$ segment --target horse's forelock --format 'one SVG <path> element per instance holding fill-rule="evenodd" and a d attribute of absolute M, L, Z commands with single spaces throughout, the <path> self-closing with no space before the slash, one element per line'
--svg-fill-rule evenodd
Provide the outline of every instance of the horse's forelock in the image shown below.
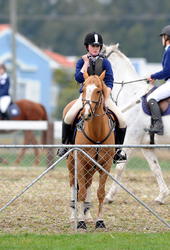
<path fill-rule="evenodd" d="M 119 44 L 111 44 L 113 45 L 105 46 L 106 55 L 106 57 L 109 53 L 111 58 L 111 56 L 116 55 L 118 55 L 116 56 L 124 60 L 129 67 L 129 68 L 135 72 L 135 71 L 134 67 L 128 57 L 119 50 Z M 113 55 L 112 54 L 113 52 Z"/>
<path fill-rule="evenodd" d="M 104 45 L 103 46 L 103 50 L 105 54 L 106 52 L 106 55 L 112 51 L 113 52 L 115 52 L 119 50 L 119 43 L 116 44 Z"/>
<path fill-rule="evenodd" d="M 96 84 L 96 85 L 100 84 L 101 86 L 101 81 L 99 77 L 100 76 L 94 75 L 89 76 L 86 80 L 85 79 L 84 86 L 88 86 L 90 84 Z"/>

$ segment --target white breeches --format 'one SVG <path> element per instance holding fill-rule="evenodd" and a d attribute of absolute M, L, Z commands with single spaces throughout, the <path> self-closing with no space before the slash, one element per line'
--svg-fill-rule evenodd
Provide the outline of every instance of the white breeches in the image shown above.
<path fill-rule="evenodd" d="M 9 105 L 11 101 L 11 97 L 9 96 L 4 96 L 0 97 L 0 110 L 3 114 L 4 113 L 6 112 Z"/>
<path fill-rule="evenodd" d="M 169 79 L 165 82 L 167 83 L 165 83 L 160 86 L 155 90 L 147 97 L 147 101 L 149 101 L 151 99 L 155 99 L 158 103 L 161 100 L 166 99 L 164 98 L 170 97 L 170 79 Z"/>
<path fill-rule="evenodd" d="M 80 95 L 80 97 L 78 99 L 73 105 L 67 113 L 64 119 L 64 122 L 68 124 L 72 124 L 75 118 L 79 111 L 82 107 L 82 95 Z M 121 112 L 114 102 L 113 102 L 111 98 L 107 100 L 106 106 L 114 113 L 115 113 L 116 116 L 119 122 L 119 127 L 122 128 L 126 128 L 126 123 Z"/>
<path fill-rule="evenodd" d="M 72 124 L 73 123 L 75 118 L 79 111 L 82 107 L 82 93 L 80 96 L 70 109 L 67 113 L 64 119 L 64 122 L 68 124 Z"/>
<path fill-rule="evenodd" d="M 120 111 L 118 107 L 113 101 L 110 97 L 105 104 L 116 116 L 118 120 L 119 124 L 119 127 L 122 128 L 126 128 L 126 123 L 123 116 L 122 112 Z"/>

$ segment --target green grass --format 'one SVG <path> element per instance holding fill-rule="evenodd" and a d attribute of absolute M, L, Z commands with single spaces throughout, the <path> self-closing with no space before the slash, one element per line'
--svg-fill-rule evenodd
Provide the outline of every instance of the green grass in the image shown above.
<path fill-rule="evenodd" d="M 150 171 L 147 161 L 139 157 L 132 157 L 128 162 L 127 167 L 128 169 L 139 170 L 148 170 Z M 19 165 L 23 167 L 29 167 L 34 161 L 34 154 L 26 154 L 23 159 Z M 16 154 L 14 153 L 12 154 L 1 154 L 1 157 L 5 159 L 7 159 L 9 164 L 4 167 L 8 167 L 13 166 L 13 162 L 14 162 L 16 158 Z M 160 164 L 162 169 L 165 170 L 170 170 L 170 167 L 169 160 L 160 160 Z M 39 166 L 44 167 L 48 166 L 47 165 L 46 160 L 46 156 L 45 154 L 41 154 L 40 157 L 40 162 Z M 66 165 L 66 161 L 64 160 L 57 165 L 57 169 L 59 167 L 65 167 Z M 0 166 L 4 166 L 4 164 L 0 163 Z M 58 159 L 56 158 L 53 160 L 55 161 Z M 115 165 L 112 166 L 115 167 Z"/>
<path fill-rule="evenodd" d="M 148 165 L 147 161 L 139 157 L 134 157 L 130 159 L 127 165 L 127 168 L 135 170 L 149 170 L 150 172 L 150 169 Z M 170 170 L 170 165 L 169 160 L 160 160 L 159 162 L 162 170 Z"/>
<path fill-rule="evenodd" d="M 43 250 L 47 249 L 52 250 L 67 250 L 65 249 L 74 250 L 120 250 L 126 250 L 130 249 L 137 250 L 152 250 L 157 249 L 162 250 L 166 250 L 170 249 L 170 233 L 153 233 L 151 234 L 137 233 L 88 233 L 84 234 L 64 235 L 35 235 L 31 234 L 17 235 L 0 235 L 0 250 L 12 250 L 16 249 L 29 250 Z"/>

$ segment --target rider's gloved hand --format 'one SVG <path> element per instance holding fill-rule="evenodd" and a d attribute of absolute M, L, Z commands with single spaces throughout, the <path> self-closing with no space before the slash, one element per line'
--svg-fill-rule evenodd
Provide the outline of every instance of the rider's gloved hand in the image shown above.
<path fill-rule="evenodd" d="M 154 79 L 150 77 L 145 78 L 147 79 L 147 82 L 154 85 L 155 79 Z"/>

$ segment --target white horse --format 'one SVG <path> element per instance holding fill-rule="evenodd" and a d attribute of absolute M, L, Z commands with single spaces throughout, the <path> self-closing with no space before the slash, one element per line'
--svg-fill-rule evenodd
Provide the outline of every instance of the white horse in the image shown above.
<path fill-rule="evenodd" d="M 144 131 L 150 127 L 150 116 L 146 115 L 143 111 L 141 103 L 130 105 L 137 100 L 148 91 L 148 87 L 151 88 L 151 86 L 146 83 L 146 81 L 137 82 L 122 85 L 115 84 L 112 92 L 112 94 L 115 101 L 118 96 L 118 101 L 117 105 L 121 108 L 122 112 L 124 109 L 124 116 L 126 120 L 127 124 L 127 130 L 124 142 L 124 146 L 125 145 L 150 144 L 150 138 L 149 134 Z M 140 79 L 139 75 L 138 75 L 129 59 L 118 49 L 118 45 L 113 45 L 109 46 L 105 46 L 104 51 L 108 58 L 111 63 L 114 74 L 114 82 L 123 82 L 134 81 Z M 154 152 L 154 149 L 141 149 L 148 163 L 156 178 L 159 188 L 159 194 L 156 198 L 155 201 L 162 204 L 170 192 L 164 180 L 160 166 L 157 157 Z M 155 135 L 155 144 L 161 144 L 170 143 L 170 116 L 163 116 L 164 132 L 164 136 Z M 113 183 L 108 193 L 107 193 L 105 201 L 108 202 L 113 202 L 114 196 L 118 190 L 118 185 Z M 115 177 L 119 182 L 127 162 L 116 164 L 116 172 Z M 133 149 L 129 148 L 127 149 L 123 149 L 127 155 L 128 160 Z M 132 108 L 126 109 L 128 105 Z"/>

